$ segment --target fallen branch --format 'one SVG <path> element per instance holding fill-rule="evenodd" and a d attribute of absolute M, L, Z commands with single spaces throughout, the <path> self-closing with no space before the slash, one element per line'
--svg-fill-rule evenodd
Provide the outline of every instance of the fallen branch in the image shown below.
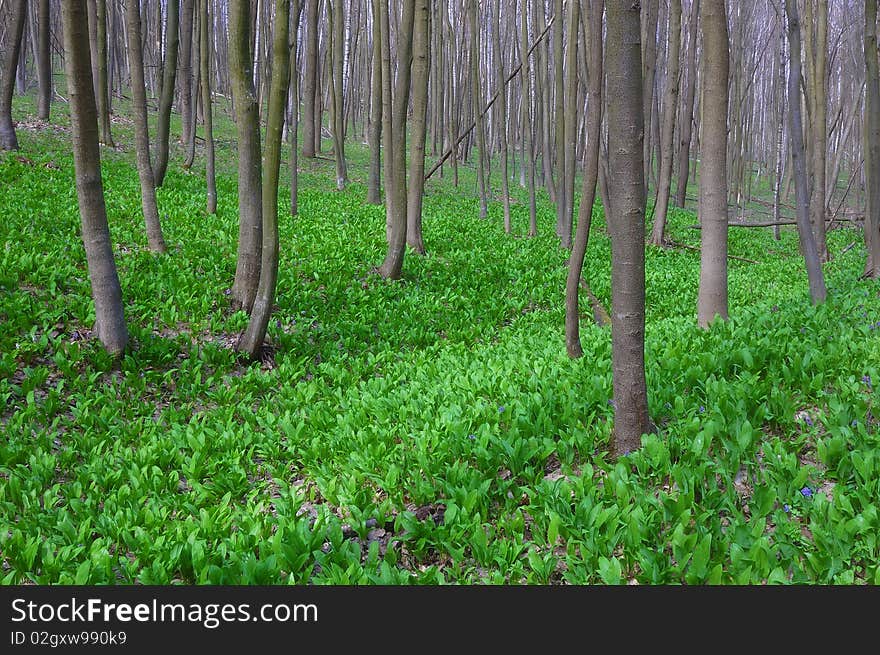
<path fill-rule="evenodd" d="M 841 256 L 850 250 L 857 245 L 857 244 L 856 240 L 843 249 L 839 254 L 838 256 Z"/>
<path fill-rule="evenodd" d="M 698 252 L 700 252 L 701 249 L 697 247 L 671 241 L 669 241 L 669 246 L 675 247 L 682 248 Z M 754 260 L 729 254 L 728 253 L 727 258 L 735 260 L 753 264 L 760 264 L 761 262 Z"/>
<path fill-rule="evenodd" d="M 728 222 L 728 227 L 737 227 L 756 228 L 790 225 L 796 225 L 796 221 L 790 220 L 785 221 L 767 222 L 752 223 L 732 222 Z M 688 226 L 689 229 L 702 229 L 700 224 Z"/>

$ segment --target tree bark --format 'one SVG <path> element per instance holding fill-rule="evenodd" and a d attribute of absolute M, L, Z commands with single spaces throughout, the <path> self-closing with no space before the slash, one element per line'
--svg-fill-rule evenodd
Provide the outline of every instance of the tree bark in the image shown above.
<path fill-rule="evenodd" d="M 510 198 L 509 189 L 508 144 L 507 96 L 505 86 L 504 62 L 501 53 L 501 21 L 500 0 L 494 0 L 493 14 L 494 18 L 493 53 L 496 75 L 496 86 L 501 91 L 499 102 L 501 153 L 501 164 L 503 215 L 504 231 L 509 234 L 512 228 L 511 223 Z"/>
<path fill-rule="evenodd" d="M 97 110 L 95 101 L 90 58 L 87 11 L 85 0 L 63 0 L 62 13 L 66 71 L 69 97 L 77 194 L 83 240 L 96 316 L 95 330 L 105 350 L 115 357 L 123 353 L 128 343 L 128 333 L 125 321 L 121 288 L 114 259 L 104 200 L 98 138 Z"/>
<path fill-rule="evenodd" d="M 195 0 L 182 0 L 182 5 L 180 15 L 180 33 L 179 62 L 180 66 L 179 83 L 180 90 L 179 97 L 181 120 L 181 142 L 186 145 L 190 144 L 195 129 L 193 111 L 193 75 L 192 71 L 193 65 L 193 42 L 195 9 L 194 4 Z"/>
<path fill-rule="evenodd" d="M 626 0 L 608 0 L 607 5 L 607 67 L 610 176 L 614 182 L 610 189 L 611 210 L 608 215 L 612 246 L 612 351 L 614 422 L 613 450 L 619 456 L 640 447 L 641 436 L 650 430 L 644 360 L 645 326 L 645 212 L 646 196 L 644 174 L 644 119 L 639 4 Z"/>
<path fill-rule="evenodd" d="M 578 122 L 578 94 L 577 57 L 577 46 L 580 29 L 579 0 L 570 0 L 569 13 L 569 37 L 566 51 L 565 86 L 567 93 L 564 99 L 564 111 L 559 120 L 564 120 L 563 135 L 563 145 L 559 175 L 561 190 L 557 200 L 558 216 L 557 230 L 561 238 L 561 245 L 566 249 L 571 248 L 572 242 L 575 175 L 575 145 Z"/>
<path fill-rule="evenodd" d="M 347 183 L 348 179 L 344 145 L 345 131 L 343 84 L 344 32 L 344 21 L 343 0 L 333 0 L 332 14 L 331 92 L 332 127 L 334 144 L 334 152 L 336 164 L 336 180 L 337 190 L 342 191 Z"/>
<path fill-rule="evenodd" d="M 574 243 L 571 255 L 566 287 L 566 346 L 569 357 L 577 358 L 583 355 L 579 334 L 579 291 L 585 257 L 588 247 L 593 207 L 595 202 L 599 165 L 599 145 L 601 133 L 603 97 L 603 50 L 602 37 L 604 0 L 587 0 L 589 14 L 584 18 L 588 28 L 587 43 L 589 61 L 588 68 L 588 84 L 587 142 L 581 200 Z"/>
<path fill-rule="evenodd" d="M 150 158 L 150 147 L 144 76 L 140 10 L 138 0 L 126 0 L 126 18 L 128 51 L 131 73 L 132 97 L 132 108 L 134 121 L 138 171 L 140 183 L 142 207 L 145 220 L 149 249 L 157 253 L 163 253 L 166 249 L 159 218 L 156 197 L 155 180 Z"/>
<path fill-rule="evenodd" d="M 320 128 L 316 131 L 316 113 L 315 109 L 317 97 L 318 42 L 318 20 L 319 0 L 306 0 L 306 6 L 305 69 L 303 87 L 303 99 L 304 103 L 303 120 L 303 137 L 302 155 L 307 158 L 314 158 L 316 154 L 315 140 L 320 138 Z"/>
<path fill-rule="evenodd" d="M 797 216 L 800 245 L 805 261 L 808 277 L 811 300 L 815 305 L 824 302 L 827 294 L 819 255 L 813 235 L 810 219 L 810 202 L 805 155 L 800 97 L 801 59 L 800 25 L 796 0 L 785 0 L 786 12 L 788 20 L 789 53 L 790 57 L 788 81 L 789 101 L 789 130 L 797 200 Z"/>
<path fill-rule="evenodd" d="M 5 44 L 0 71 L 0 123 L 0 150 L 17 150 L 19 146 L 12 117 L 12 97 L 14 92 L 16 74 L 27 12 L 27 0 L 13 0 L 11 26 L 7 32 L 7 43 Z"/>
<path fill-rule="evenodd" d="M 213 108 L 210 71 L 212 32 L 212 24 L 209 19 L 208 0 L 199 0 L 199 5 L 201 29 L 200 34 L 200 81 L 204 119 L 204 133 L 206 156 L 206 209 L 209 214 L 217 214 L 217 197 L 215 163 L 215 147 L 213 135 Z M 171 31 L 169 26 L 169 34 L 175 34 L 177 30 Z M 173 0 L 168 7 L 174 5 Z"/>
<path fill-rule="evenodd" d="M 727 266 L 728 232 L 728 182 L 727 178 L 729 45 L 727 22 L 724 0 L 703 0 L 702 10 L 703 64 L 703 82 L 701 134 L 701 166 L 699 176 L 699 214 L 702 226 L 700 279 L 697 308 L 699 327 L 707 328 L 718 315 L 725 321 L 728 317 L 728 283 Z"/>
<path fill-rule="evenodd" d="M 880 279 L 880 70 L 878 70 L 878 50 L 876 33 L 877 13 L 877 0 L 865 0 L 864 54 L 866 69 L 865 131 L 866 155 L 865 160 L 866 212 L 864 225 L 867 254 L 864 277 Z"/>
<path fill-rule="evenodd" d="M 476 0 L 468 0 L 468 9 L 470 36 L 471 86 L 472 105 L 475 124 L 477 144 L 477 171 L 480 206 L 480 219 L 488 219 L 488 195 L 485 165 L 487 155 L 485 134 L 484 115 L 481 109 L 482 105 L 482 98 L 480 78 L 481 68 L 479 42 L 479 8 Z"/>
<path fill-rule="evenodd" d="M 416 0 L 413 34 L 412 95 L 413 112 L 410 127 L 412 141 L 411 145 L 407 211 L 407 243 L 417 254 L 425 254 L 425 248 L 422 232 L 422 211 L 425 180 L 425 152 L 427 121 L 430 43 L 430 12 L 428 0 Z"/>
<path fill-rule="evenodd" d="M 262 217 L 263 221 L 260 277 L 252 311 L 247 328 L 237 345 L 238 350 L 246 353 L 255 360 L 260 358 L 275 297 L 279 262 L 278 195 L 281 143 L 290 74 L 289 69 L 289 57 L 290 53 L 288 39 L 290 15 L 290 0 L 275 0 L 275 12 L 271 83 L 269 95 L 269 108 L 267 121 L 265 154 L 263 165 L 266 174 L 262 181 Z M 258 133 L 260 124 L 255 124 L 250 127 Z M 251 118 L 258 120 L 260 115 L 256 114 Z"/>
<path fill-rule="evenodd" d="M 39 83 L 38 104 L 38 116 L 41 120 L 48 121 L 50 117 L 50 111 L 52 96 L 52 65 L 50 45 L 50 0 L 39 0 L 38 13 L 38 22 L 39 30 L 37 56 L 38 78 Z"/>
<path fill-rule="evenodd" d="M 169 154 L 170 122 L 176 79 L 179 42 L 179 0 L 167 0 L 166 37 L 166 55 L 163 69 L 161 95 L 159 106 L 157 132 L 157 149 L 155 171 L 155 182 L 157 187 L 162 187 L 167 169 Z M 204 36 L 202 37 L 202 47 L 206 48 Z M 209 31 L 203 26 L 202 33 Z M 203 62 L 205 57 L 203 52 L 202 56 Z"/>
<path fill-rule="evenodd" d="M 263 239 L 261 149 L 259 123 L 259 108 L 256 96 L 250 47 L 250 3 L 240 0 L 231 0 L 229 11 L 229 65 L 233 98 L 236 111 L 236 122 L 238 141 L 239 232 L 236 271 L 231 294 L 232 309 L 251 312 L 261 277 L 261 255 Z"/>
<path fill-rule="evenodd" d="M 651 244 L 659 246 L 663 245 L 672 178 L 674 133 L 679 91 L 679 69 L 682 9 L 680 0 L 670 0 L 669 11 L 667 70 L 663 122 L 661 133 L 661 166 L 655 204 Z"/>
<path fill-rule="evenodd" d="M 700 0 L 693 0 L 689 21 L 688 50 L 686 64 L 688 81 L 680 116 L 677 187 L 675 197 L 676 207 L 685 208 L 686 194 L 690 168 L 690 146 L 691 142 L 697 79 L 696 58 L 697 29 L 699 21 L 699 14 Z"/>
<path fill-rule="evenodd" d="M 528 46 L 528 17 L 529 13 L 528 8 L 529 0 L 523 0 L 523 8 L 520 13 L 521 19 L 521 44 L 522 62 L 521 69 L 522 99 L 523 145 L 525 149 L 525 160 L 527 168 L 527 173 L 529 200 L 529 237 L 537 236 L 537 219 L 535 165 L 535 153 L 533 133 L 533 129 L 530 56 L 531 50 Z"/>
<path fill-rule="evenodd" d="M 297 50 L 298 46 L 298 34 L 302 10 L 302 0 L 293 0 L 291 12 L 293 17 L 290 36 L 290 72 L 291 76 L 290 85 L 292 96 L 291 134 L 290 173 L 291 177 L 290 196 L 290 214 L 295 217 L 298 213 L 298 186 L 299 178 L 298 174 L 300 106 L 299 61 Z"/>
<path fill-rule="evenodd" d="M 367 203 L 377 205 L 382 203 L 381 188 L 381 172 L 382 106 L 382 52 L 380 0 L 371 0 L 373 23 L 373 34 L 371 70 L 370 114 L 368 136 L 369 147 L 370 151 L 368 192 Z"/>

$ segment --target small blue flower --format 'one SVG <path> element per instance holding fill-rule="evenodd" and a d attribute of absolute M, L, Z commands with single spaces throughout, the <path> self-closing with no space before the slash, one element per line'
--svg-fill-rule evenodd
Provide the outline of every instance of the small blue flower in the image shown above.
<path fill-rule="evenodd" d="M 858 425 L 858 421 L 857 420 L 853 420 L 851 423 L 852 428 L 853 427 L 856 427 Z"/>
<path fill-rule="evenodd" d="M 702 405 L 700 405 L 699 408 L 699 412 L 701 413 L 705 412 L 705 407 Z"/>
<path fill-rule="evenodd" d="M 864 375 L 862 378 L 862 382 L 868 386 L 870 389 L 872 386 L 872 381 L 870 375 Z"/>
<path fill-rule="evenodd" d="M 808 486 L 806 486 L 800 490 L 800 492 L 804 497 L 808 498 L 812 497 L 813 493 L 813 490 Z"/>
<path fill-rule="evenodd" d="M 468 437 L 469 440 L 474 440 L 476 439 L 476 435 L 474 434 L 469 434 Z"/>
<path fill-rule="evenodd" d="M 505 411 L 505 407 L 500 405 L 498 409 L 499 413 L 503 413 Z"/>
<path fill-rule="evenodd" d="M 784 504 L 783 507 L 784 512 L 786 513 L 790 513 L 791 510 L 790 505 L 786 504 Z"/>
<path fill-rule="evenodd" d="M 804 421 L 807 425 L 811 427 L 813 426 L 813 422 L 810 416 L 806 415 L 804 417 Z"/>

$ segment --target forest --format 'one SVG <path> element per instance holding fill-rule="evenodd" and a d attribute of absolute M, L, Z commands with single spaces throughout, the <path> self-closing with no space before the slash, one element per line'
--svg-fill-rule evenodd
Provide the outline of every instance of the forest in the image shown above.
<path fill-rule="evenodd" d="M 880 285 L 880 63 L 875 0 L 0 0 L 0 583 L 7 585 L 647 585 L 880 585 Z"/>

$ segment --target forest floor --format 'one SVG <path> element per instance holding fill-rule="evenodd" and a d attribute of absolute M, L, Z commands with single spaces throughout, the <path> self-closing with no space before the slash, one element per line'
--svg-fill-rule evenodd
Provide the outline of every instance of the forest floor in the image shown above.
<path fill-rule="evenodd" d="M 408 253 L 401 282 L 386 282 L 373 273 L 384 254 L 384 210 L 365 204 L 366 148 L 349 143 L 351 185 L 335 192 L 332 161 L 302 162 L 299 215 L 290 217 L 287 185 L 281 192 L 281 261 L 269 356 L 256 365 L 242 362 L 231 348 L 248 318 L 227 308 L 237 243 L 236 155 L 231 121 L 218 116 L 218 216 L 205 215 L 202 147 L 192 170 L 184 171 L 179 143 L 158 199 L 169 253 L 158 257 L 147 251 L 130 121 L 121 115 L 113 122 L 118 149 L 103 149 L 105 196 L 133 346 L 120 362 L 111 360 L 92 336 L 94 313 L 81 241 L 66 107 L 55 105 L 54 126 L 36 122 L 31 99 L 15 100 L 21 150 L 0 157 L 0 582 L 97 584 L 244 583 L 632 583 L 880 583 L 880 432 L 880 286 L 859 279 L 865 255 L 861 234 L 848 228 L 829 232 L 828 303 L 812 307 L 795 232 L 787 228 L 777 242 L 769 229 L 731 229 L 730 242 L 730 260 L 730 321 L 700 331 L 695 321 L 700 252 L 688 248 L 647 249 L 647 371 L 650 411 L 659 433 L 644 437 L 642 448 L 615 461 L 609 455 L 611 409 L 610 329 L 592 324 L 589 301 L 583 297 L 583 358 L 573 362 L 564 353 L 563 300 L 568 257 L 553 234 L 554 210 L 544 194 L 539 199 L 539 237 L 527 238 L 527 203 L 522 189 L 512 184 L 514 235 L 503 233 L 499 201 L 481 222 L 471 169 L 462 166 L 462 187 L 453 188 L 450 175 L 429 181 L 424 210 L 425 258 Z M 596 206 L 585 275 L 594 294 L 609 307 L 610 244 L 601 207 Z M 669 235 L 678 244 L 699 247 L 694 213 L 672 210 Z"/>

